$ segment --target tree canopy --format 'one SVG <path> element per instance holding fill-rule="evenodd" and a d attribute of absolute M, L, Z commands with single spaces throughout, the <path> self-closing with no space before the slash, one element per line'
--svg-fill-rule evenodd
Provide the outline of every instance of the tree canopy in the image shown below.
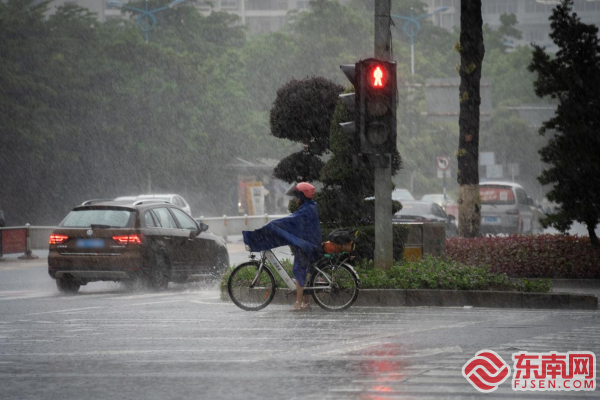
<path fill-rule="evenodd" d="M 543 123 L 540 133 L 551 135 L 549 143 L 539 151 L 543 161 L 550 164 L 550 168 L 544 170 L 539 178 L 541 183 L 553 185 L 547 198 L 560 204 L 560 211 L 555 215 L 550 215 L 546 221 L 560 230 L 567 230 L 573 221 L 579 221 L 587 226 L 592 245 L 600 246 L 594 230 L 600 219 L 600 136 L 598 129 L 600 122 L 600 45 L 598 37 L 598 27 L 582 23 L 577 15 L 572 9 L 573 0 L 564 0 L 554 8 L 550 18 L 552 31 L 550 35 L 559 50 L 554 57 L 548 54 L 539 46 L 534 46 L 533 59 L 528 69 L 538 75 L 535 81 L 535 93 L 541 97 L 550 97 L 558 101 L 558 106 L 554 117 Z"/>
<path fill-rule="evenodd" d="M 99 22 L 96 15 L 71 3 L 48 12 L 49 3 L 32 0 L 10 0 L 0 3 L 0 41 L 4 50 L 0 62 L 0 157 L 4 176 L 0 196 L 9 224 L 55 224 L 74 205 L 89 198 L 136 194 L 154 190 L 179 192 L 192 204 L 193 211 L 206 215 L 222 215 L 233 183 L 223 178 L 234 158 L 252 159 L 262 157 L 281 159 L 303 150 L 304 143 L 280 139 L 270 134 L 269 114 L 280 88 L 290 81 L 319 76 L 338 84 L 347 83 L 338 66 L 372 56 L 373 40 L 373 2 L 355 0 L 343 5 L 331 0 L 315 0 L 308 11 L 289 14 L 287 25 L 280 32 L 251 36 L 233 15 L 215 12 L 205 17 L 189 2 L 156 14 L 157 24 L 146 44 L 133 12 L 128 18 Z M 434 165 L 436 155 L 452 155 L 458 135 L 456 123 L 439 124 L 426 119 L 424 85 L 428 78 L 456 77 L 457 54 L 453 50 L 458 32 L 448 32 L 424 20 L 415 45 L 416 75 L 410 76 L 410 47 L 399 20 L 393 28 L 394 50 L 401 90 L 398 114 L 398 142 L 404 168 L 394 179 L 397 186 L 413 184 L 416 195 L 440 191 Z M 513 106 L 536 100 L 531 85 L 533 78 L 525 69 L 531 55 L 527 48 L 508 49 L 501 38 L 510 33 L 484 29 L 487 53 L 483 68 L 492 81 L 494 106 Z M 415 0 L 401 0 L 393 4 L 393 14 L 421 13 L 423 4 Z M 536 159 L 535 150 L 520 150 L 516 163 Z M 483 144 L 493 130 L 483 123 L 481 134 Z M 490 146 L 510 146 L 506 141 L 489 140 Z M 520 124 L 514 124 L 512 137 L 519 137 Z M 151 0 L 151 7 L 165 4 L 163 0 Z M 503 147 L 484 149 L 502 153 Z"/>

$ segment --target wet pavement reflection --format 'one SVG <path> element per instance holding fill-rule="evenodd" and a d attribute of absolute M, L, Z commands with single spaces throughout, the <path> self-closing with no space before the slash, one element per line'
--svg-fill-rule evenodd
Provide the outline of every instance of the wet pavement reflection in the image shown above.
<path fill-rule="evenodd" d="M 410 399 L 443 398 L 456 399 L 482 397 L 461 374 L 462 366 L 481 349 L 493 349 L 507 361 L 515 351 L 561 351 L 588 350 L 600 355 L 600 312 L 594 311 L 517 310 L 500 309 L 352 307 L 346 312 L 328 313 L 316 307 L 309 313 L 290 313 L 287 306 L 273 304 L 258 312 L 244 312 L 229 302 L 222 301 L 218 287 L 195 284 L 170 285 L 165 292 L 130 292 L 113 283 L 87 287 L 77 296 L 60 296 L 54 287 L 24 285 L 11 291 L 4 287 L 0 296 L 0 379 L 2 383 L 2 399 L 82 399 L 168 399 L 194 398 L 205 399 Z M 505 383 L 490 397 L 523 398 L 593 397 L 597 392 L 562 392 L 516 393 Z M 0 278 L 15 278 L 14 271 L 0 271 Z M 50 279 L 40 274 L 40 280 Z"/>

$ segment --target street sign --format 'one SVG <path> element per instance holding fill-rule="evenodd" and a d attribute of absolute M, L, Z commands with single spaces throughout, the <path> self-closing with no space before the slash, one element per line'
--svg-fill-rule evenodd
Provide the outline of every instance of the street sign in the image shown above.
<path fill-rule="evenodd" d="M 447 178 L 451 178 L 451 172 L 449 169 L 445 171 L 439 170 L 438 168 L 437 173 L 437 177 L 441 179 L 442 178 L 446 177 Z"/>
<path fill-rule="evenodd" d="M 449 169 L 450 167 L 450 161 L 449 157 L 445 156 L 440 156 L 436 157 L 436 163 L 438 171 L 445 171 Z"/>

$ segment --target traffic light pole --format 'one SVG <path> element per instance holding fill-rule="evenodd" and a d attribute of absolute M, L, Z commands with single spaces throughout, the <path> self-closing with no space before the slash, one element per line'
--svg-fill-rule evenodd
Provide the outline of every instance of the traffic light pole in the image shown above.
<path fill-rule="evenodd" d="M 385 269 L 391 269 L 393 261 L 392 218 L 392 205 L 391 192 L 392 188 L 391 175 L 391 154 L 384 155 L 371 155 L 371 162 L 374 168 L 375 220 L 375 247 L 374 262 L 376 268 Z M 375 0 L 374 58 L 385 61 L 391 61 L 391 35 L 390 24 L 391 0 Z"/>

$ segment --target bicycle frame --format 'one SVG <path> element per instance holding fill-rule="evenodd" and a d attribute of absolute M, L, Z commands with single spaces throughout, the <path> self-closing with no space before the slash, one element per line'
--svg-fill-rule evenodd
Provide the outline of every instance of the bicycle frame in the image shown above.
<path fill-rule="evenodd" d="M 290 290 L 296 290 L 296 286 L 293 280 L 285 270 L 280 262 L 275 255 L 271 250 L 267 250 L 262 252 L 259 270 L 254 281 L 252 282 L 251 287 L 254 287 L 262 269 L 263 268 L 270 268 L 265 265 L 265 259 L 269 261 L 270 263 L 275 269 L 277 273 L 282 279 Z M 310 267 L 323 275 L 327 280 L 330 286 L 332 282 L 330 279 L 317 265 L 314 264 Z M 325 290 L 329 287 L 318 286 L 320 287 L 306 287 L 305 285 L 304 289 L 307 294 L 312 290 Z M 307 282 L 309 281 L 309 277 L 307 277 Z"/>

